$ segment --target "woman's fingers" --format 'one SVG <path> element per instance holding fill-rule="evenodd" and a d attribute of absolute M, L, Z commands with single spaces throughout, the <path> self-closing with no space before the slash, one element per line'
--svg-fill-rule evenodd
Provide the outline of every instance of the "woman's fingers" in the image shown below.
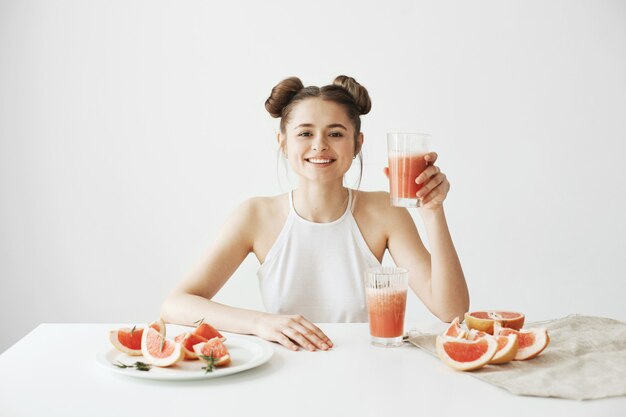
<path fill-rule="evenodd" d="M 432 201 L 437 197 L 441 195 L 441 191 L 438 190 L 440 189 L 435 189 L 425 197 L 421 200 L 421 205 L 424 207 L 428 208 L 428 204 Z"/>
<path fill-rule="evenodd" d="M 330 341 L 326 335 L 318 328 L 314 325 L 306 320 L 300 321 L 302 322 L 297 322 L 294 329 L 301 333 L 307 340 L 313 344 L 315 348 L 325 350 L 329 349 L 331 345 Z"/>
<path fill-rule="evenodd" d="M 416 194 L 418 198 L 422 198 L 428 194 L 434 189 L 445 181 L 446 177 L 445 174 L 439 173 L 426 182 L 423 186 Z"/>
<path fill-rule="evenodd" d="M 275 341 L 279 343 L 285 347 L 291 350 L 297 351 L 299 348 L 290 338 L 286 336 L 282 333 L 278 332 L 275 337 Z"/>
<path fill-rule="evenodd" d="M 433 208 L 442 203 L 445 199 L 450 189 L 450 184 L 446 179 L 429 193 L 421 199 L 421 206 L 425 208 Z"/>
<path fill-rule="evenodd" d="M 304 348 L 310 351 L 315 351 L 316 347 L 304 334 L 293 328 L 289 327 L 285 329 L 284 328 L 283 332 L 287 337 Z"/>
<path fill-rule="evenodd" d="M 262 326 L 261 330 L 258 334 L 266 339 L 277 342 L 290 350 L 298 350 L 302 347 L 310 351 L 330 349 L 333 345 L 329 338 L 316 326 L 301 315 L 295 315 L 293 316 L 271 316 L 267 322 Z"/>
<path fill-rule="evenodd" d="M 440 169 L 436 166 L 432 165 L 427 168 L 416 178 L 415 182 L 419 184 L 427 182 L 429 178 L 430 178 L 440 173 Z"/>
<path fill-rule="evenodd" d="M 384 167 L 384 173 L 387 178 L 389 178 L 389 169 L 388 167 Z"/>
<path fill-rule="evenodd" d="M 425 159 L 426 161 L 429 165 L 433 165 L 437 159 L 438 158 L 438 154 L 435 152 L 430 152 L 425 155 Z"/>
<path fill-rule="evenodd" d="M 296 316 L 296 320 L 303 326 L 311 331 L 324 342 L 332 347 L 332 341 L 328 337 L 321 329 L 311 322 L 302 316 Z"/>

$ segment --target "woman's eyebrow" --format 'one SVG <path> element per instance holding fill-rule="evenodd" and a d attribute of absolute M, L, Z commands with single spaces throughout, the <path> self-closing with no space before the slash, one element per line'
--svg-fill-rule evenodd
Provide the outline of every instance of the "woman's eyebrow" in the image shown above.
<path fill-rule="evenodd" d="M 327 128 L 341 128 L 347 131 L 347 128 L 342 124 L 338 123 L 328 124 Z M 309 128 L 314 127 L 314 125 L 310 123 L 302 123 L 304 124 L 300 124 L 293 128 L 295 129 L 293 130 L 304 127 L 305 128 Z"/>

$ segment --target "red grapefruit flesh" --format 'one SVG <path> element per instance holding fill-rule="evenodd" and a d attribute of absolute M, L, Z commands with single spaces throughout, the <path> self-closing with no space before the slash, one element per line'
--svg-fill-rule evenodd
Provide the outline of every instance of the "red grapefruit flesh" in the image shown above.
<path fill-rule="evenodd" d="M 205 342 L 199 343 L 193 346 L 193 350 L 197 355 L 201 355 L 209 357 L 212 356 L 216 361 L 213 365 L 220 366 L 225 366 L 231 363 L 231 358 L 229 353 L 226 347 L 218 336 Z M 200 357 L 199 357 L 200 360 L 207 361 Z"/>
<path fill-rule="evenodd" d="M 173 365 L 182 359 L 184 355 L 182 344 L 165 339 L 163 335 L 158 332 L 150 326 L 143 334 L 141 345 L 141 350 L 146 362 L 152 365 L 160 367 L 165 367 Z"/>
<path fill-rule="evenodd" d="M 122 328 L 115 330 L 111 330 L 109 333 L 109 338 L 114 347 L 119 351 L 131 356 L 138 356 L 142 355 L 141 344 L 144 328 L 140 328 L 134 327 L 133 329 L 129 328 Z M 165 325 L 162 319 L 151 323 L 148 325 L 162 334 L 165 332 Z"/>
<path fill-rule="evenodd" d="M 498 346 L 496 340 L 491 337 L 483 337 L 473 341 L 445 336 L 437 336 L 436 343 L 437 354 L 443 362 L 457 370 L 466 371 L 478 369 L 487 364 L 494 356 Z"/>
<path fill-rule="evenodd" d="M 220 340 L 225 341 L 226 339 L 221 333 L 208 323 L 203 323 L 197 326 L 193 333 L 202 337 L 206 339 L 206 340 L 210 340 L 216 337 L 220 338 Z"/>
<path fill-rule="evenodd" d="M 498 325 L 494 327 L 497 335 L 504 336 L 515 334 L 518 336 L 518 350 L 513 360 L 528 360 L 533 358 L 540 354 L 548 345 L 550 340 L 546 328 L 525 329 L 517 330 L 507 328 L 503 328 Z"/>
<path fill-rule="evenodd" d="M 477 330 L 492 334 L 494 333 L 493 328 L 494 323 L 498 323 L 503 327 L 511 328 L 517 330 L 521 329 L 524 323 L 525 317 L 523 313 L 504 311 L 474 311 L 474 312 L 465 312 L 465 322 L 468 328 Z"/>
<path fill-rule="evenodd" d="M 461 338 L 465 337 L 466 333 L 461 327 L 459 322 L 459 318 L 457 316 L 450 324 L 449 326 L 444 333 L 445 337 L 446 336 Z"/>
<path fill-rule="evenodd" d="M 183 349 L 184 355 L 184 360 L 198 359 L 197 355 L 193 350 L 193 345 L 200 343 L 207 342 L 207 339 L 194 333 L 187 332 L 179 335 L 175 337 L 175 341 L 181 343 Z"/>

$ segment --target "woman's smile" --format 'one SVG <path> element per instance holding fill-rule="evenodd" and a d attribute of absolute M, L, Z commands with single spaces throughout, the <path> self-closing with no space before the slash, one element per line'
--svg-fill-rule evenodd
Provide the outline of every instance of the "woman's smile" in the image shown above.
<path fill-rule="evenodd" d="M 336 159 L 324 157 L 311 157 L 309 158 L 305 158 L 305 161 L 312 165 L 316 167 L 325 167 L 329 166 L 336 161 Z"/>

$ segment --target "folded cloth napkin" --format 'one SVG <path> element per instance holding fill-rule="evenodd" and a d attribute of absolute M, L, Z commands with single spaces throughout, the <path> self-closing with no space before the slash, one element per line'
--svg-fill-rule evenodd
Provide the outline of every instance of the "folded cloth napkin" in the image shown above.
<path fill-rule="evenodd" d="M 505 364 L 487 365 L 468 374 L 518 395 L 553 397 L 582 400 L 626 395 L 626 323 L 614 319 L 579 315 L 571 315 L 566 317 L 553 320 L 525 324 L 523 328 L 545 327 L 548 331 L 550 343 L 540 355 L 528 361 L 513 361 Z M 416 329 L 409 332 L 409 342 L 436 356 L 435 342 L 437 334 L 423 333 Z"/>

